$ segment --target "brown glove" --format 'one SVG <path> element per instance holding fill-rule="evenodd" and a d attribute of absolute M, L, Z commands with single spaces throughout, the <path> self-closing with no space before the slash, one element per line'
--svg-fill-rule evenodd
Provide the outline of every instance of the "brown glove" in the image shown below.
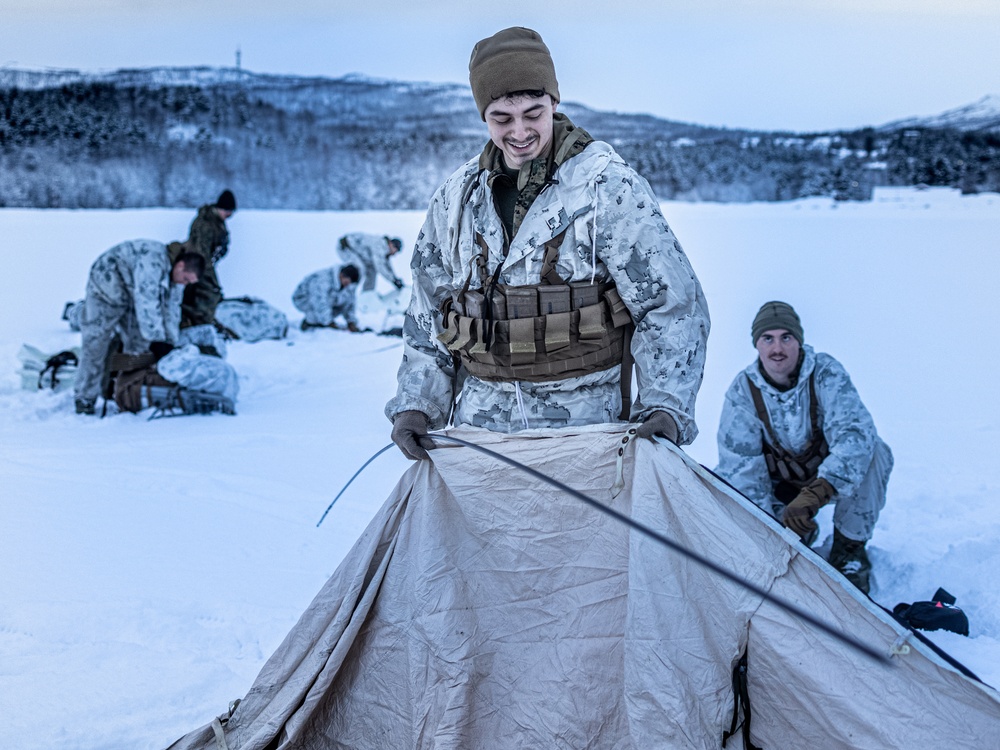
<path fill-rule="evenodd" d="M 785 526 L 796 532 L 803 539 L 807 538 L 811 532 L 817 528 L 814 518 L 820 508 L 827 504 L 835 493 L 834 487 L 824 479 L 818 478 L 802 489 L 797 496 L 785 507 L 782 520 Z"/>
<path fill-rule="evenodd" d="M 661 435 L 676 445 L 679 438 L 678 428 L 674 419 L 667 413 L 663 411 L 656 411 L 651 413 L 647 419 L 639 426 L 636 432 L 637 437 L 644 437 L 649 438 L 656 434 Z"/>
<path fill-rule="evenodd" d="M 429 417 L 422 412 L 416 410 L 402 411 L 394 417 L 391 440 L 399 447 L 404 456 L 411 460 L 420 460 L 429 458 L 427 451 L 436 447 L 432 439 L 427 437 Z"/>

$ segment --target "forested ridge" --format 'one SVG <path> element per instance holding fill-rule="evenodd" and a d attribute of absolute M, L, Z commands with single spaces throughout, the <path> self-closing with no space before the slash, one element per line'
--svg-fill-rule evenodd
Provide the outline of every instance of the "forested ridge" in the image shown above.
<path fill-rule="evenodd" d="M 98 76 L 0 71 L 0 206 L 98 208 L 197 206 L 213 196 L 222 185 L 233 188 L 243 208 L 327 210 L 424 208 L 434 188 L 462 163 L 480 151 L 487 137 L 466 86 L 377 81 L 359 77 L 332 79 L 258 75 L 244 71 L 196 68 L 125 71 Z M 816 196 L 865 201 L 875 185 L 948 185 L 969 193 L 1000 190 L 1000 132 L 995 128 L 925 127 L 914 125 L 807 134 L 714 128 L 639 115 L 599 112 L 571 102 L 559 107 L 596 138 L 608 141 L 649 181 L 660 198 L 700 201 L 774 201 Z"/>

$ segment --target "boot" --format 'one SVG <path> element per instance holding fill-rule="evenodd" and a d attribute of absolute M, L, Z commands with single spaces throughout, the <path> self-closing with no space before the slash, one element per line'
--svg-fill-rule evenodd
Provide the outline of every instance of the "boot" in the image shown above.
<path fill-rule="evenodd" d="M 842 535 L 839 530 L 834 529 L 833 541 L 828 559 L 829 563 L 842 574 L 854 585 L 865 594 L 869 593 L 871 565 L 865 549 L 866 542 L 852 540 Z"/>
<path fill-rule="evenodd" d="M 95 415 L 96 412 L 95 407 L 95 403 L 96 402 L 82 399 L 75 399 L 75 411 L 77 414 L 88 415 Z"/>

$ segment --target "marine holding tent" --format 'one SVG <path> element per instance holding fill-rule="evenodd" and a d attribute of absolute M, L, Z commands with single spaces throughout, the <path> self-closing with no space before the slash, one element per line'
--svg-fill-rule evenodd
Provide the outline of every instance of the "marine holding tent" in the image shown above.
<path fill-rule="evenodd" d="M 722 484 L 677 449 L 695 437 L 694 404 L 702 373 L 709 322 L 701 287 L 647 184 L 612 151 L 555 112 L 559 94 L 551 59 L 538 34 L 509 28 L 475 46 L 469 80 L 492 141 L 437 191 L 415 249 L 398 393 L 387 406 L 396 445 L 417 460 L 234 709 L 171 744 L 171 750 L 370 748 L 717 748 L 743 717 L 747 747 L 914 748 L 945 731 L 952 744 L 982 747 L 997 735 L 1000 696 L 932 652 L 760 509 Z M 540 476 L 550 477 L 750 583 L 719 574 L 552 486 Z M 773 603 L 773 594 L 842 629 L 888 660 L 875 660 Z M 458 425 L 442 435 L 487 447 L 493 454 L 449 446 L 427 431 Z M 631 424 L 620 421 L 628 407 L 633 356 L 638 397 L 631 407 Z M 745 690 L 734 691 L 734 677 L 745 658 Z"/>

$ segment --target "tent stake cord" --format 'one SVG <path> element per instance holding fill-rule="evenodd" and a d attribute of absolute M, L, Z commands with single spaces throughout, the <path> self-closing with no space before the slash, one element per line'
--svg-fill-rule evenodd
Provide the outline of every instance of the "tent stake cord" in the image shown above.
<path fill-rule="evenodd" d="M 315 526 L 319 527 L 336 502 L 352 483 L 364 470 L 370 464 L 379 456 L 394 446 L 394 443 L 390 443 L 371 456 L 355 473 L 348 481 L 327 507 Z"/>

